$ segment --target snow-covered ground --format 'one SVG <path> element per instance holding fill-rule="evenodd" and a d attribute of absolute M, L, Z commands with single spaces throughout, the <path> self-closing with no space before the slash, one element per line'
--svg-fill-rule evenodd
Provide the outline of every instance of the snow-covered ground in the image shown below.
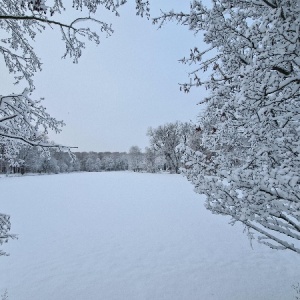
<path fill-rule="evenodd" d="M 181 175 L 155 174 L 140 174 L 125 172 L 113 172 L 109 173 L 85 173 L 58 175 L 0 178 L 0 210 L 11 215 L 12 233 L 19 233 L 19 240 L 11 241 L 1 248 L 11 253 L 10 257 L 0 257 L 0 294 L 7 288 L 9 300 L 64 300 L 163 299 L 174 300 L 179 299 L 190 300 L 279 299 L 295 299 L 295 292 L 291 285 L 300 282 L 300 256 L 288 251 L 275 251 L 254 243 L 254 249 L 251 248 L 241 226 L 230 226 L 226 217 L 216 216 L 205 210 L 201 196 L 195 194 L 190 184 Z"/>

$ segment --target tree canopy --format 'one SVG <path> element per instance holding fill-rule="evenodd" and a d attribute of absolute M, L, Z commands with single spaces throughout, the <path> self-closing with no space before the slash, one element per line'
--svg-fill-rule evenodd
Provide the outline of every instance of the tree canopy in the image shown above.
<path fill-rule="evenodd" d="M 206 110 L 199 116 L 199 138 L 205 153 L 186 146 L 182 147 L 185 165 L 183 173 L 194 184 L 196 192 L 207 195 L 206 207 L 214 213 L 232 216 L 233 223 L 237 221 L 244 224 L 251 240 L 257 232 L 259 241 L 275 249 L 287 249 L 300 253 L 300 199 L 299 195 L 300 179 L 300 140 L 299 136 L 300 86 L 300 6 L 298 0 L 279 1 L 275 0 L 212 0 L 212 7 L 205 7 L 201 1 L 192 1 L 189 13 L 171 11 L 164 13 L 153 21 L 161 26 L 167 21 L 172 20 L 187 26 L 196 33 L 200 32 L 204 34 L 204 40 L 208 45 L 207 50 L 192 49 L 188 58 L 181 59 L 183 63 L 194 64 L 198 67 L 190 75 L 190 82 L 180 86 L 186 93 L 193 87 L 205 86 L 210 92 L 209 96 L 202 100 Z M 203 80 L 203 72 L 209 72 L 208 80 Z"/>

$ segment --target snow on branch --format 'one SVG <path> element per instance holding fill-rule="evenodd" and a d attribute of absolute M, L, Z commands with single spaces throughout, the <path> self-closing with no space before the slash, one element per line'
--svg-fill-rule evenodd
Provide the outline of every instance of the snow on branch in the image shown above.
<path fill-rule="evenodd" d="M 234 222 L 242 222 L 248 229 L 248 235 L 251 239 L 258 234 L 258 241 L 274 249 L 287 249 L 300 254 L 300 199 L 299 195 L 300 183 L 300 76 L 300 41 L 299 37 L 300 21 L 300 9 L 298 0 L 291 0 L 282 4 L 278 1 L 266 0 L 233 1 L 222 0 L 213 2 L 211 8 L 207 8 L 199 1 L 192 1 L 189 13 L 173 12 L 164 13 L 153 21 L 161 26 L 167 21 L 174 20 L 197 33 L 201 31 L 204 35 L 204 40 L 213 51 L 200 51 L 196 48 L 192 49 L 190 57 L 181 62 L 197 65 L 197 69 L 190 73 L 190 81 L 180 86 L 187 93 L 191 88 L 203 85 L 210 91 L 210 95 L 200 102 L 206 105 L 203 113 L 199 116 L 198 135 L 202 150 L 187 145 L 181 148 L 184 166 L 181 172 L 194 184 L 196 192 L 206 195 L 206 207 L 214 213 L 231 216 Z M 204 71 L 210 72 L 209 79 L 202 80 Z"/>
<path fill-rule="evenodd" d="M 84 38 L 97 44 L 100 44 L 100 32 L 110 36 L 113 32 L 112 25 L 93 17 L 100 6 L 102 6 L 119 16 L 118 8 L 127 2 L 124 0 L 91 0 L 87 1 L 77 0 L 73 0 L 73 6 L 78 12 L 79 16 L 69 23 L 64 22 L 59 19 L 55 19 L 58 14 L 64 15 L 66 9 L 63 5 L 63 1 L 59 0 L 55 0 L 51 2 L 46 0 L 9 0 L 11 1 L 0 0 L 0 29 L 7 34 L 0 40 L 0 52 L 3 56 L 9 72 L 15 74 L 16 84 L 25 79 L 29 84 L 31 89 L 35 88 L 32 78 L 33 74 L 41 69 L 41 62 L 34 50 L 32 43 L 38 33 L 42 33 L 46 28 L 55 26 L 61 29 L 61 35 L 66 47 L 65 53 L 63 55 L 64 58 L 68 56 L 73 59 L 73 62 L 77 63 L 85 46 Z M 136 0 L 136 9 L 138 15 L 149 17 L 149 5 L 148 1 Z M 90 22 L 96 23 L 99 26 L 97 31 L 92 31 L 89 27 Z M 87 10 L 88 15 L 83 15 L 83 10 Z"/>
<path fill-rule="evenodd" d="M 47 135 L 49 129 L 57 133 L 61 132 L 61 127 L 65 125 L 62 121 L 58 121 L 47 113 L 45 108 L 40 104 L 41 100 L 32 100 L 29 96 L 29 90 L 25 89 L 22 94 L 18 95 L 14 94 L 6 96 L 0 96 L 0 144 L 6 144 L 8 140 L 10 143 L 11 151 L 14 152 L 19 147 L 19 143 L 27 144 L 33 146 L 37 146 L 41 148 L 55 148 L 68 151 L 71 147 L 65 147 L 47 142 Z"/>

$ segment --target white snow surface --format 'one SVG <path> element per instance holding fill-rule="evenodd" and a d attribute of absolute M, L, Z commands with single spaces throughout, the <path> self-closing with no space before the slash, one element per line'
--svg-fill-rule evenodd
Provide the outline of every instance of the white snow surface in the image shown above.
<path fill-rule="evenodd" d="M 242 227 L 228 225 L 229 218 L 211 214 L 203 205 L 204 198 L 194 193 L 191 185 L 187 180 L 179 175 L 159 174 L 141 174 L 126 172 L 111 172 L 107 173 L 88 173 L 0 178 L 0 194 L 1 212 L 11 215 L 12 228 L 11 232 L 19 235 L 19 240 L 11 240 L 8 244 L 2 245 L 2 249 L 10 253 L 10 257 L 0 257 L 0 294 L 7 288 L 9 300 L 66 300 L 131 299 L 203 300 L 216 299 L 220 300 L 249 299 L 295 299 L 295 291 L 291 286 L 300 281 L 300 256 L 292 252 L 272 250 L 255 242 L 252 249 Z"/>

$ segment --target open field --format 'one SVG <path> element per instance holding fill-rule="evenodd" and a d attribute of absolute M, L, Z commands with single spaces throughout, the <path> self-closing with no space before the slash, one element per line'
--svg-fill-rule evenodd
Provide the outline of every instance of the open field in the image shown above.
<path fill-rule="evenodd" d="M 178 175 L 158 174 L 139 174 L 127 172 L 112 172 L 108 173 L 86 173 L 40 176 L 0 178 L 0 211 L 11 215 L 12 233 L 19 234 L 19 239 L 2 246 L 3 250 L 10 252 L 10 257 L 0 257 L 0 294 L 7 288 L 9 300 L 91 300 L 136 299 L 201 300 L 270 299 L 274 300 L 295 299 L 295 293 L 291 285 L 300 282 L 300 256 L 287 251 L 282 252 L 271 250 L 254 242 L 252 250 L 241 226 L 229 226 L 229 218 L 213 215 L 203 207 L 203 198 L 193 192 L 192 187 L 184 178 Z"/>

